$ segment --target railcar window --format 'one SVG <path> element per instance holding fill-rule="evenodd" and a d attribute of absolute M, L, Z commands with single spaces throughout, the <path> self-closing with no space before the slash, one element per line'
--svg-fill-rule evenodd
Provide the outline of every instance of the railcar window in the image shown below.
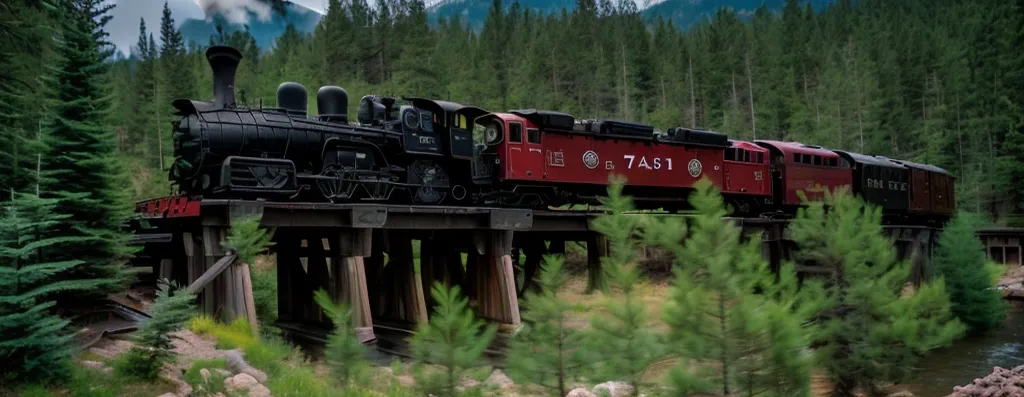
<path fill-rule="evenodd" d="M 736 149 L 734 148 L 727 148 L 725 151 L 725 160 L 730 161 L 734 161 L 736 158 L 736 153 L 735 155 Z"/>
<path fill-rule="evenodd" d="M 836 158 L 828 158 L 828 165 L 833 167 L 837 167 L 838 165 L 838 159 Z"/>
<path fill-rule="evenodd" d="M 746 150 L 744 150 L 743 153 L 743 161 L 746 162 L 750 162 L 750 152 Z"/>
<path fill-rule="evenodd" d="M 541 142 L 541 135 L 539 130 L 537 129 L 527 129 L 527 138 L 529 143 L 538 144 L 542 143 Z"/>
<path fill-rule="evenodd" d="M 765 153 L 761 152 L 758 152 L 756 156 L 756 162 L 758 163 L 762 163 L 764 162 L 763 155 Z"/>
<path fill-rule="evenodd" d="M 822 156 L 816 155 L 814 156 L 813 157 L 814 165 L 818 165 L 819 166 L 823 164 L 822 159 L 823 161 Z"/>
<path fill-rule="evenodd" d="M 509 134 L 509 143 L 522 143 L 522 124 L 518 123 L 510 123 L 509 126 L 510 131 Z"/>
<path fill-rule="evenodd" d="M 796 163 L 800 163 L 802 162 L 801 158 L 801 154 L 797 153 L 795 154 L 794 155 L 794 160 L 792 160 Z"/>

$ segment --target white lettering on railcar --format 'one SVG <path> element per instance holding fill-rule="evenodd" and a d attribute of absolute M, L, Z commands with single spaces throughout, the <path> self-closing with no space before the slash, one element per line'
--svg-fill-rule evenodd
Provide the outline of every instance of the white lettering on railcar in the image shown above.
<path fill-rule="evenodd" d="M 615 168 L 613 162 L 610 160 L 609 160 L 605 162 L 605 169 L 608 170 L 614 170 Z"/>
<path fill-rule="evenodd" d="M 627 169 L 633 169 L 635 164 L 637 169 L 656 170 L 666 169 L 667 170 L 672 170 L 672 158 L 667 158 L 653 157 L 649 160 L 644 156 L 640 156 L 637 162 L 637 156 L 628 154 L 623 156 L 627 163 Z"/>
<path fill-rule="evenodd" d="M 550 150 L 547 150 L 546 155 L 548 159 L 548 165 L 555 167 L 564 167 L 564 153 L 561 151 L 554 152 Z"/>

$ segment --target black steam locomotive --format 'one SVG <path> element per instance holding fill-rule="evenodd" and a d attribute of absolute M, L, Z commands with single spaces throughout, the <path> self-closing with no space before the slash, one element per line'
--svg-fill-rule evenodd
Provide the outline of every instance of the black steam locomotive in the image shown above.
<path fill-rule="evenodd" d="M 173 136 L 175 160 L 169 172 L 169 179 L 177 184 L 181 194 L 207 197 L 258 198 L 346 201 L 373 200 L 419 204 L 460 203 L 470 199 L 466 188 L 472 182 L 471 167 L 474 152 L 472 120 L 486 110 L 451 102 L 417 98 L 402 98 L 409 104 L 396 104 L 396 98 L 369 95 L 362 98 L 358 106 L 356 123 L 350 123 L 348 117 L 348 93 L 338 86 L 323 86 L 317 92 L 317 118 L 307 117 L 307 91 L 300 83 L 282 83 L 277 90 L 277 108 L 252 109 L 236 106 L 233 89 L 235 74 L 243 54 L 231 47 L 213 46 L 205 53 L 213 71 L 215 101 L 211 102 L 181 99 L 172 102 L 179 117 Z"/>

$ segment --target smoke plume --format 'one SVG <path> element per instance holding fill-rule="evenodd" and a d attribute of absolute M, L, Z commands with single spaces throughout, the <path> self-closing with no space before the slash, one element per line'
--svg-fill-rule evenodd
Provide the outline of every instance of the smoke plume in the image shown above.
<path fill-rule="evenodd" d="M 197 3 L 203 10 L 207 19 L 211 18 L 217 14 L 223 15 L 230 23 L 239 24 L 244 24 L 248 22 L 250 12 L 254 14 L 262 21 L 266 21 L 270 19 L 272 13 L 272 9 L 269 2 L 258 0 L 196 0 Z"/>

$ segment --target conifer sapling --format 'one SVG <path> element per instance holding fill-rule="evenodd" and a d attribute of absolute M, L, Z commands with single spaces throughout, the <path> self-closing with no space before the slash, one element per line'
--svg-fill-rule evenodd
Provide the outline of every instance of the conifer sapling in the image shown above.
<path fill-rule="evenodd" d="M 667 339 L 672 351 L 680 355 L 681 361 L 670 374 L 670 382 L 679 396 L 712 393 L 720 395 L 756 395 L 785 397 L 808 395 L 812 356 L 806 353 L 811 339 L 803 325 L 811 313 L 807 304 L 797 309 L 796 279 L 792 267 L 782 268 L 777 279 L 760 253 L 760 238 L 752 238 L 746 243 L 741 243 L 741 229 L 727 222 L 722 197 L 707 179 L 701 179 L 689 201 L 697 212 L 685 244 L 677 237 L 684 226 L 679 218 L 651 219 L 644 231 L 646 239 L 663 247 L 675 257 L 674 280 L 663 318 L 670 328 Z"/>
<path fill-rule="evenodd" d="M 55 213 L 56 200 L 12 193 L 14 200 L 6 203 L 2 211 L 3 217 L 0 221 L 0 358 L 0 383 L 10 380 L 35 381 L 58 381 L 66 377 L 68 367 L 63 364 L 73 353 L 72 334 L 64 329 L 70 322 L 51 313 L 56 303 L 52 297 L 53 293 L 88 290 L 96 287 L 98 282 L 91 280 L 60 280 L 60 276 L 71 269 L 84 265 L 80 260 L 48 261 L 50 253 L 60 250 L 68 244 L 82 244 L 89 240 L 84 237 L 56 237 L 52 231 L 69 217 Z"/>
<path fill-rule="evenodd" d="M 565 396 L 572 382 L 578 379 L 584 365 L 589 362 L 582 346 L 584 335 L 581 331 L 569 326 L 568 317 L 573 305 L 558 296 L 558 292 L 569 279 L 563 268 L 563 258 L 559 256 L 546 255 L 538 280 L 540 291 L 528 291 L 524 301 L 522 318 L 524 322 L 524 327 L 511 342 L 508 350 L 507 367 L 509 376 L 518 381 L 534 384 L 547 388 L 552 395 Z"/>
<path fill-rule="evenodd" d="M 319 289 L 314 296 L 316 302 L 324 311 L 334 324 L 334 329 L 329 337 L 324 354 L 326 362 L 340 381 L 343 387 L 347 387 L 352 382 L 359 377 L 366 366 L 366 349 L 359 340 L 352 325 L 351 319 L 352 311 L 345 303 L 334 303 L 327 292 Z"/>
<path fill-rule="evenodd" d="M 832 275 L 825 288 L 830 302 L 819 315 L 822 326 L 816 343 L 821 345 L 822 365 L 828 374 L 836 396 L 853 396 L 858 389 L 873 394 L 879 383 L 906 380 L 923 352 L 948 344 L 962 334 L 965 327 L 952 316 L 943 280 L 925 282 L 916 291 L 904 293 L 910 272 L 908 263 L 897 260 L 895 250 L 883 233 L 880 208 L 865 204 L 844 189 L 827 195 L 825 202 L 814 202 L 799 210 L 797 217 L 790 225 L 791 236 L 801 250 L 794 253 L 798 260 L 809 261 L 830 269 Z"/>
<path fill-rule="evenodd" d="M 609 238 L 610 256 L 601 258 L 602 266 L 605 270 L 611 287 L 617 292 L 605 302 L 604 307 L 607 313 L 598 313 L 591 320 L 593 330 L 587 334 L 588 346 L 597 356 L 594 375 L 607 379 L 624 381 L 632 386 L 634 395 L 638 392 L 642 376 L 652 362 L 661 358 L 663 354 L 658 335 L 652 328 L 642 300 L 637 289 L 641 278 L 640 269 L 634 264 L 636 245 L 641 237 L 639 231 L 641 217 L 625 213 L 634 209 L 631 197 L 621 195 L 625 179 L 613 176 L 608 189 L 608 197 L 601 199 L 609 212 L 593 220 L 592 227 Z"/>
<path fill-rule="evenodd" d="M 1002 273 L 1002 267 L 996 264 L 990 263 L 986 257 L 983 244 L 976 236 L 973 217 L 964 213 L 958 213 L 945 227 L 939 238 L 932 259 L 932 264 L 943 278 L 950 296 L 951 309 L 954 315 L 974 331 L 983 331 L 994 327 L 1005 317 L 1007 306 L 1000 293 L 995 287 Z"/>
<path fill-rule="evenodd" d="M 482 321 L 476 319 L 468 306 L 468 299 L 462 296 L 458 286 L 446 287 L 440 283 L 435 283 L 430 291 L 435 303 L 435 308 L 428 323 L 420 325 L 410 343 L 412 354 L 418 365 L 414 369 L 418 387 L 425 393 L 440 396 L 454 396 L 461 375 L 468 369 L 478 364 L 483 353 L 495 336 L 497 327 L 492 324 L 485 327 Z M 438 373 L 422 364 L 439 366 L 442 372 Z"/>
<path fill-rule="evenodd" d="M 195 295 L 186 288 L 179 288 L 167 280 L 160 280 L 156 299 L 150 308 L 151 318 L 143 323 L 134 336 L 137 346 L 128 351 L 115 366 L 116 370 L 124 375 L 147 380 L 155 379 L 165 364 L 174 360 L 172 333 L 182 329 L 194 313 Z"/>

